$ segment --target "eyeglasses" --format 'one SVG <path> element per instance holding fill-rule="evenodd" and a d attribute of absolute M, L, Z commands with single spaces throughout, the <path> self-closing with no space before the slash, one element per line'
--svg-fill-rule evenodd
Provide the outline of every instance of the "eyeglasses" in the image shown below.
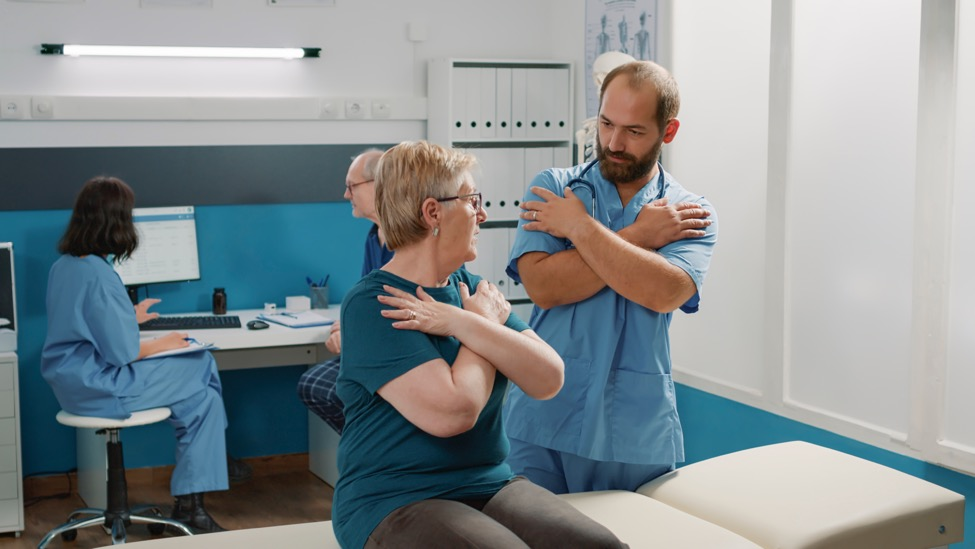
<path fill-rule="evenodd" d="M 443 202 L 462 199 L 466 199 L 474 209 L 476 212 L 480 210 L 482 203 L 482 193 L 478 192 L 479 193 L 474 193 L 456 196 L 435 199 L 439 202 Z"/>
<path fill-rule="evenodd" d="M 358 182 L 350 183 L 345 184 L 347 190 L 351 193 L 352 192 L 354 187 L 368 183 L 372 182 L 375 180 L 373 179 L 369 179 L 371 180 L 366 180 Z"/>

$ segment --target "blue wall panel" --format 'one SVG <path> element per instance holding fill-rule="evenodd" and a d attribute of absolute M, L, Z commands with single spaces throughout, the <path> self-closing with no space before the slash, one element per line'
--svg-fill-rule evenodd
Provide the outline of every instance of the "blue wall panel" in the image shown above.
<path fill-rule="evenodd" d="M 209 206 L 197 208 L 201 271 L 200 281 L 150 286 L 150 295 L 164 300 L 154 310 L 164 313 L 209 309 L 213 286 L 226 287 L 230 309 L 259 308 L 268 300 L 283 304 L 286 295 L 307 295 L 306 275 L 323 276 L 330 273 L 331 300 L 337 303 L 360 276 L 364 236 L 370 223 L 352 218 L 347 202 L 275 205 Z M 59 426 L 53 418 L 60 407 L 39 372 L 39 360 L 46 330 L 45 295 L 48 270 L 57 257 L 56 244 L 70 216 L 67 210 L 43 210 L 35 211 L 0 211 L 0 240 L 14 242 L 18 314 L 23 463 L 25 475 L 69 470 L 75 466 L 75 440 L 73 430 Z M 293 389 L 303 366 L 222 372 L 229 417 L 228 446 L 236 455 L 246 457 L 307 451 L 307 416 Z M 172 429 L 165 423 L 126 431 L 126 466 L 139 467 L 173 463 Z"/>

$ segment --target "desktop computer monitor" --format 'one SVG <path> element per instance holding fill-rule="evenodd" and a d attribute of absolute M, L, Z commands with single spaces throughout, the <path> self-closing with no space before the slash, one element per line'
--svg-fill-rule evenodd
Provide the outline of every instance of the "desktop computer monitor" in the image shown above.
<path fill-rule="evenodd" d="M 0 242 L 0 352 L 17 351 L 17 327 L 16 294 L 14 278 L 14 265 L 13 244 L 9 242 Z"/>
<path fill-rule="evenodd" d="M 195 216 L 195 210 L 193 206 L 133 208 L 133 219 L 139 238 L 139 244 L 132 256 L 115 267 L 125 285 L 131 288 L 147 284 L 199 280 L 200 275 Z"/>

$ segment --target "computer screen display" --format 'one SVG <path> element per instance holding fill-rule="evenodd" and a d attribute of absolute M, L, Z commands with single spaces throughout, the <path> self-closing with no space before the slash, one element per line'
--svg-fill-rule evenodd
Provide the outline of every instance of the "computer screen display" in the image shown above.
<path fill-rule="evenodd" d="M 9 242 L 0 242 L 0 330 L 16 330 L 16 310 L 15 297 L 16 295 L 14 281 L 13 244 Z M 0 344 L 0 351 L 4 351 L 9 349 L 3 349 Z"/>
<path fill-rule="evenodd" d="M 139 236 L 139 245 L 130 258 L 115 267 L 125 285 L 130 286 L 155 283 L 198 280 L 200 276 L 195 215 L 194 206 L 133 208 L 134 223 Z"/>

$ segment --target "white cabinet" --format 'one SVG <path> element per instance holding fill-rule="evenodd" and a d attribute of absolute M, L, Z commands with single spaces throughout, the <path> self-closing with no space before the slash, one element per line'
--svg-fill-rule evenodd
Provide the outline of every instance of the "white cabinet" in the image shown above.
<path fill-rule="evenodd" d="M 339 477 L 337 464 L 338 446 L 341 437 L 332 427 L 314 413 L 309 411 L 308 415 L 309 431 L 309 470 L 318 477 L 334 488 L 337 484 Z"/>
<path fill-rule="evenodd" d="M 476 176 L 488 218 L 481 228 L 478 245 L 478 259 L 467 266 L 469 270 L 497 284 L 513 303 L 525 302 L 527 298 L 523 288 L 508 279 L 504 271 L 525 192 L 533 177 L 546 168 L 571 166 L 574 132 L 572 118 L 573 92 L 572 63 L 556 61 L 434 59 L 429 62 L 428 81 L 428 140 L 439 144 L 465 149 L 478 156 L 482 172 Z"/>
<path fill-rule="evenodd" d="M 24 527 L 23 496 L 20 443 L 18 369 L 17 354 L 3 351 L 0 355 L 0 532 L 15 532 L 18 538 Z"/>

